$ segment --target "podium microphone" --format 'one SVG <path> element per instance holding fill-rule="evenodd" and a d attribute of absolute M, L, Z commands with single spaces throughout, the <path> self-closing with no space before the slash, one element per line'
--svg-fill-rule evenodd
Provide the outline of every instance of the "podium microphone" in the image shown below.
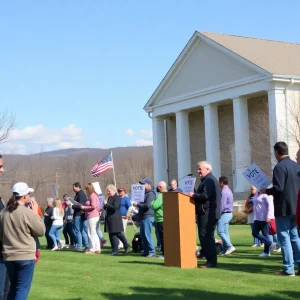
<path fill-rule="evenodd" d="M 179 179 L 178 178 L 178 182 L 184 178 L 187 177 L 193 176 L 193 173 L 189 173 L 191 174 L 188 174 Z"/>

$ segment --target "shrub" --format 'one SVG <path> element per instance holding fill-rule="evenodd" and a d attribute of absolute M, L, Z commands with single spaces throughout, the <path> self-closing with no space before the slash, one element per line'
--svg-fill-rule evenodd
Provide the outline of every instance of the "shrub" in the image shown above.
<path fill-rule="evenodd" d="M 230 223 L 230 224 L 234 225 L 247 224 L 247 214 L 245 212 L 241 211 L 234 211 L 233 213 L 233 217 Z"/>

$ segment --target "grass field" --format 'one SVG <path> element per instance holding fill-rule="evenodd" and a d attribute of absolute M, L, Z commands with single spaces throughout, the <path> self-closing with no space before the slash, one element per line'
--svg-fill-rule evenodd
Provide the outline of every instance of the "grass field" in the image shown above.
<path fill-rule="evenodd" d="M 268 299 L 272 300 L 287 299 L 300 299 L 300 276 L 289 278 L 274 275 L 275 272 L 281 270 L 281 255 L 276 253 L 269 258 L 259 259 L 258 254 L 262 252 L 262 248 L 250 248 L 252 240 L 249 227 L 245 225 L 238 225 L 230 227 L 232 241 L 237 250 L 235 254 L 225 257 L 219 257 L 218 269 L 196 269 L 186 270 L 164 267 L 163 260 L 155 258 L 143 258 L 131 252 L 128 256 L 109 256 L 110 249 L 109 245 L 104 247 L 101 255 L 87 255 L 66 250 L 53 252 L 46 250 L 42 250 L 40 262 L 36 266 L 33 283 L 29 297 L 32 300 L 50 300 L 54 299 L 73 300 L 108 299 L 112 300 L 125 299 L 147 300 L 154 299 L 210 299 L 233 300 Z M 130 242 L 133 236 L 133 228 L 129 225 L 127 234 Z M 42 244 L 46 242 L 41 238 Z"/>

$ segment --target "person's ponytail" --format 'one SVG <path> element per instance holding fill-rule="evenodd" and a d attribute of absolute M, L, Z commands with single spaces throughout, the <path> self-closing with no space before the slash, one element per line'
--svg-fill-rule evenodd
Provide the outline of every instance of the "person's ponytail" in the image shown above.
<path fill-rule="evenodd" d="M 18 197 L 14 195 L 12 195 L 12 197 L 10 199 L 7 204 L 7 208 L 10 213 L 11 213 L 15 210 L 16 210 L 19 204 L 18 201 L 21 197 Z"/>

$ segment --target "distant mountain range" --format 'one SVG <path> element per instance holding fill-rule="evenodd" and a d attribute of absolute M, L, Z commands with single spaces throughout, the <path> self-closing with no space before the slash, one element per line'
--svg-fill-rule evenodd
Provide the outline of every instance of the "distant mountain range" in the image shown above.
<path fill-rule="evenodd" d="M 152 155 L 152 151 L 153 147 L 151 146 L 129 146 L 127 147 L 118 147 L 109 149 L 93 148 L 74 148 L 55 150 L 32 154 L 23 154 L 25 155 L 17 154 L 9 154 L 4 156 L 13 157 L 35 156 L 58 157 L 65 157 L 81 155 L 86 155 L 99 156 L 99 160 L 102 158 L 100 157 L 105 155 L 112 151 L 114 157 L 123 156 L 131 156 L 134 154 L 141 154 Z"/>

